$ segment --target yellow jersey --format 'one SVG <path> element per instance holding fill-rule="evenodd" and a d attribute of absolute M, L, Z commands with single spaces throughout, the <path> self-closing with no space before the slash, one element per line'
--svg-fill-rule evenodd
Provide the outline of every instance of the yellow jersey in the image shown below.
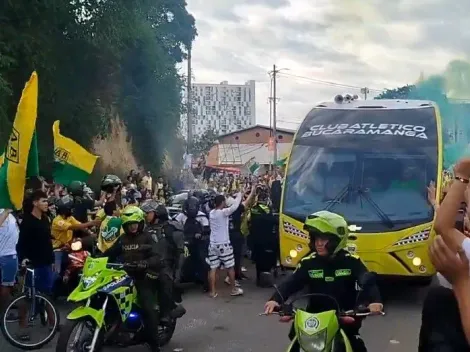
<path fill-rule="evenodd" d="M 58 215 L 53 219 L 51 227 L 51 233 L 53 238 L 52 242 L 54 250 L 60 248 L 67 244 L 71 243 L 73 236 L 73 230 L 70 229 L 72 226 L 82 224 L 72 216 L 66 218 L 61 215 Z"/>

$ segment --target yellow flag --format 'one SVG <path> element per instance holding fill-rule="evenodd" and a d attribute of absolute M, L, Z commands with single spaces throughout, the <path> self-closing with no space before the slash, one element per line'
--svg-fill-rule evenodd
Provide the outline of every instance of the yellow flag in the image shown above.
<path fill-rule="evenodd" d="M 12 130 L 3 158 L 3 164 L 0 169 L 0 208 L 8 208 L 18 210 L 22 208 L 26 180 L 26 176 L 30 151 L 37 153 L 37 147 L 31 148 L 34 136 L 37 116 L 38 94 L 38 76 L 34 71 L 26 84 L 19 102 Z"/>
<path fill-rule="evenodd" d="M 56 183 L 67 185 L 74 181 L 79 181 L 86 182 L 89 176 L 93 171 L 96 162 L 99 157 L 90 153 L 77 143 L 71 139 L 60 134 L 60 121 L 55 121 L 53 125 L 54 149 L 54 169 L 53 176 Z"/>

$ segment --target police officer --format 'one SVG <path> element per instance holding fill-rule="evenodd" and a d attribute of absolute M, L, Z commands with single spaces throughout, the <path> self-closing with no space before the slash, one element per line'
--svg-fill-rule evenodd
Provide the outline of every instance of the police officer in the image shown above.
<path fill-rule="evenodd" d="M 271 271 L 276 265 L 277 258 L 276 255 L 277 242 L 276 244 L 276 219 L 272 211 L 270 204 L 269 191 L 266 186 L 260 185 L 256 187 L 256 198 L 254 206 L 251 208 L 250 225 L 250 245 L 252 252 L 252 259 L 255 263 L 256 267 L 256 282 L 259 287 L 271 287 L 271 283 L 266 281 L 271 276 Z"/>
<path fill-rule="evenodd" d="M 164 260 L 160 253 L 158 243 L 152 238 L 152 234 L 144 231 L 145 221 L 145 215 L 143 211 L 137 207 L 133 206 L 128 208 L 121 214 L 122 226 L 124 233 L 120 238 L 105 254 L 111 258 L 121 257 L 127 272 L 134 280 L 137 290 L 138 297 L 142 310 L 146 338 L 151 348 L 151 352 L 161 352 L 157 333 L 159 323 L 155 303 L 155 298 L 158 291 L 158 281 L 159 275 L 165 268 Z M 165 297 L 159 294 L 160 304 L 163 308 Z"/>
<path fill-rule="evenodd" d="M 174 293 L 173 289 L 174 283 L 174 279 L 179 280 L 180 276 L 180 269 L 184 259 L 184 240 L 181 228 L 178 223 L 169 220 L 167 209 L 164 205 L 158 203 L 154 200 L 148 200 L 142 204 L 141 208 L 146 215 L 146 226 L 144 232 L 150 235 L 157 244 L 158 251 L 163 260 L 165 265 L 159 273 L 159 285 L 161 293 L 164 297 L 164 302 L 162 302 L 162 315 L 164 318 L 169 317 L 173 319 L 182 317 L 186 312 L 185 308 L 181 305 L 176 305 L 174 298 Z"/>
<path fill-rule="evenodd" d="M 184 237 L 188 244 L 188 248 L 190 256 L 189 260 L 191 264 L 189 267 L 194 280 L 198 283 L 202 284 L 205 291 L 208 289 L 208 273 L 209 267 L 206 261 L 208 245 L 208 240 L 210 232 L 209 221 L 206 215 L 200 210 L 200 200 L 193 196 L 187 199 L 183 205 L 183 212 L 182 212 L 176 216 L 175 221 L 179 222 L 184 227 Z"/>
<path fill-rule="evenodd" d="M 68 192 L 72 197 L 74 202 L 73 213 L 74 218 L 83 223 L 88 222 L 88 211 L 92 211 L 95 207 L 99 207 L 103 205 L 105 198 L 104 193 L 100 200 L 95 200 L 90 198 L 85 195 L 85 190 L 86 184 L 80 181 L 72 181 L 67 188 Z"/>
<path fill-rule="evenodd" d="M 344 311 L 356 309 L 358 304 L 356 286 L 368 271 L 360 259 L 345 250 L 349 231 L 347 223 L 342 216 L 326 211 L 319 211 L 307 217 L 303 228 L 309 232 L 312 253 L 302 259 L 293 274 L 278 287 L 279 291 L 275 293 L 265 305 L 265 313 L 270 314 L 284 301 L 293 294 L 305 288 L 311 293 L 325 294 L 335 298 L 339 305 L 340 309 Z M 356 320 L 356 323 L 346 325 L 342 328 L 348 337 L 355 352 L 366 352 L 367 350 L 363 341 L 358 334 L 362 323 Z M 370 312 L 379 314 L 383 309 L 379 292 L 376 285 L 373 283 L 363 288 L 368 302 L 373 302 L 368 305 Z M 336 308 L 331 306 L 331 302 L 314 297 L 309 301 L 308 312 L 317 313 Z"/>

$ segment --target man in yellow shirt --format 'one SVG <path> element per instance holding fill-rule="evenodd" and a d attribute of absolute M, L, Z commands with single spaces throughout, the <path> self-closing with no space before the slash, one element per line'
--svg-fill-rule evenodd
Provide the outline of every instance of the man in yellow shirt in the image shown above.
<path fill-rule="evenodd" d="M 55 258 L 55 272 L 60 274 L 64 256 L 64 249 L 68 248 L 73 238 L 73 231 L 80 230 L 84 230 L 100 224 L 101 220 L 95 220 L 85 223 L 81 223 L 72 216 L 73 206 L 74 205 L 73 198 L 69 196 L 63 196 L 57 203 L 57 216 L 53 219 L 51 228 L 52 240 Z"/>

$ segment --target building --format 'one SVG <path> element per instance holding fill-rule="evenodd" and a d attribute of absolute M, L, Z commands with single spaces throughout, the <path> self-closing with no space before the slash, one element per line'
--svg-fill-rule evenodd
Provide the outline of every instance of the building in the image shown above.
<path fill-rule="evenodd" d="M 273 132 L 268 126 L 256 125 L 245 129 L 219 136 L 218 142 L 211 149 L 206 160 L 207 166 L 223 168 L 225 167 L 242 169 L 251 159 L 263 166 L 267 166 L 273 162 L 273 152 L 269 147 L 269 141 Z M 295 132 L 294 130 L 279 128 L 277 134 L 278 159 L 282 159 L 289 153 Z"/>
<path fill-rule="evenodd" d="M 225 134 L 256 125 L 255 80 L 251 80 L 242 85 L 234 85 L 224 81 L 219 84 L 210 84 L 196 83 L 192 85 L 192 105 L 193 109 L 192 128 L 192 132 L 194 136 L 201 135 L 207 130 L 211 129 L 220 135 Z M 186 117 L 182 122 L 182 131 L 186 137 L 187 132 Z"/>

